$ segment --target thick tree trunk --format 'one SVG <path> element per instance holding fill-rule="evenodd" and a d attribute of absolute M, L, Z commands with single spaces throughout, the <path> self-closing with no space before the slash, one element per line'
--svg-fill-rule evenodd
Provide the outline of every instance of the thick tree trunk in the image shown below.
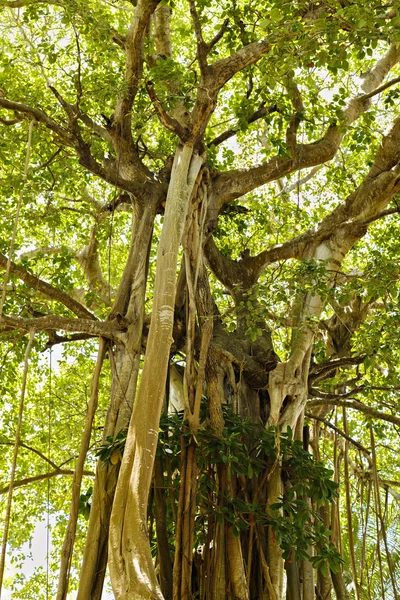
<path fill-rule="evenodd" d="M 152 317 L 143 371 L 132 415 L 112 511 L 109 544 L 109 561 L 112 586 L 117 600 L 161 599 L 162 595 L 155 574 L 147 533 L 147 504 L 157 443 L 159 422 L 164 396 L 173 325 L 177 258 L 192 188 L 202 162 L 198 155 L 193 155 L 193 147 L 186 145 L 176 150 L 167 199 L 165 217 L 158 253 Z"/>

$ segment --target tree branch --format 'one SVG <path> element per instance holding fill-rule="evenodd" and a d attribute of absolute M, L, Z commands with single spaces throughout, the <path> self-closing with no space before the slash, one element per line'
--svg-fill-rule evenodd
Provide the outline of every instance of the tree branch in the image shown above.
<path fill-rule="evenodd" d="M 386 413 L 381 412 L 356 400 L 352 399 L 343 400 L 341 399 L 332 399 L 318 398 L 318 399 L 307 400 L 307 408 L 313 408 L 323 406 L 340 406 L 359 411 L 368 416 L 395 424 L 395 425 L 400 426 L 400 417 Z"/>
<path fill-rule="evenodd" d="M 153 82 L 149 81 L 146 84 L 146 88 L 148 92 L 150 98 L 157 113 L 161 123 L 169 130 L 176 134 L 183 142 L 187 141 L 189 137 L 189 131 L 184 127 L 175 119 L 169 116 L 162 106 L 158 98 L 154 88 Z"/>
<path fill-rule="evenodd" d="M 143 45 L 145 32 L 150 18 L 159 3 L 159 0 L 138 0 L 132 22 L 127 33 L 125 44 L 126 57 L 125 80 L 125 84 L 122 92 L 117 102 L 112 122 L 112 134 L 117 151 L 123 149 L 136 164 L 140 168 L 140 162 L 133 142 L 131 124 L 131 113 L 132 107 L 137 91 L 143 68 Z"/>
<path fill-rule="evenodd" d="M 324 136 L 315 142 L 307 144 L 298 144 L 292 150 L 290 155 L 274 157 L 265 163 L 246 169 L 238 169 L 219 174 L 214 178 L 213 187 L 213 193 L 218 199 L 218 207 L 221 208 L 223 204 L 231 201 L 269 182 L 300 169 L 317 166 L 331 160 L 335 155 L 348 127 L 364 112 L 369 108 L 371 95 L 378 93 L 378 87 L 391 68 L 400 61 L 400 49 L 393 45 L 366 78 L 363 84 L 363 89 L 366 93 L 353 97 L 349 102 L 344 112 L 340 123 L 330 126 Z"/>
<path fill-rule="evenodd" d="M 20 441 L 19 446 L 28 450 L 36 454 L 37 455 L 55 469 L 57 470 L 60 468 L 57 464 L 52 461 L 41 452 L 38 450 L 30 446 L 25 443 Z M 14 446 L 14 442 L 2 441 L 0 441 L 0 445 Z"/>
<path fill-rule="evenodd" d="M 197 11 L 196 4 L 196 0 L 189 0 L 190 11 L 192 18 L 196 40 L 197 52 L 197 57 L 199 65 L 201 72 L 205 72 L 207 65 L 207 57 L 208 49 L 203 37 L 200 19 Z"/>
<path fill-rule="evenodd" d="M 22 114 L 28 117 L 33 118 L 38 122 L 44 124 L 49 129 L 55 133 L 69 146 L 74 146 L 74 140 L 68 130 L 63 127 L 46 114 L 44 111 L 19 102 L 12 101 L 0 96 L 0 107 Z"/>
<path fill-rule="evenodd" d="M 32 483 L 40 481 L 47 480 L 60 475 L 65 475 L 69 476 L 74 475 L 74 470 L 57 469 L 57 470 L 40 475 L 38 475 L 14 481 L 13 485 L 13 489 L 26 486 Z M 0 495 L 7 493 L 9 489 L 9 485 L 6 486 L 0 489 Z M 85 470 L 83 475 L 94 477 L 95 473 L 91 471 Z"/>
<path fill-rule="evenodd" d="M 119 339 L 118 334 L 126 329 L 126 326 L 120 326 L 117 320 L 104 322 L 82 319 L 76 319 L 53 315 L 35 318 L 26 318 L 3 315 L 0 319 L 0 329 L 16 329 L 42 331 L 53 330 L 62 330 L 70 332 L 80 332 L 112 339 Z"/>
<path fill-rule="evenodd" d="M 64 3 L 60 0 L 9 0 L 11 1 L 1 3 L 1 7 L 14 8 L 21 8 L 35 4 L 46 4 L 58 6 L 64 6 Z"/>
<path fill-rule="evenodd" d="M 266 107 L 263 103 L 249 118 L 247 122 L 249 125 L 264 117 L 265 116 L 274 112 L 279 112 L 276 104 Z M 224 132 L 216 137 L 210 142 L 208 143 L 208 147 L 217 146 L 235 135 L 240 131 L 240 127 L 235 127 Z"/>
<path fill-rule="evenodd" d="M 110 133 L 108 130 L 97 123 L 88 115 L 81 111 L 77 114 L 80 121 L 81 121 L 99 137 L 111 144 L 112 142 L 112 138 Z"/>
<path fill-rule="evenodd" d="M 277 261 L 293 258 L 301 258 L 306 251 L 323 243 L 333 244 L 343 256 L 365 232 L 370 222 L 393 212 L 381 211 L 400 189 L 400 117 L 394 123 L 389 133 L 383 137 L 381 145 L 377 153 L 373 164 L 365 178 L 354 192 L 341 204 L 321 221 L 316 229 L 311 229 L 287 242 L 264 251 L 254 257 L 246 257 L 246 266 L 256 280 L 267 265 Z"/>
<path fill-rule="evenodd" d="M 81 304 L 72 298 L 67 294 L 61 290 L 42 280 L 30 273 L 23 267 L 11 261 L 10 266 L 10 273 L 16 276 L 33 288 L 39 291 L 49 297 L 61 303 L 82 319 L 88 319 L 97 320 L 96 317 Z M 0 253 L 0 268 L 6 268 L 8 258 L 4 255 Z"/>
<path fill-rule="evenodd" d="M 195 106 L 192 112 L 192 126 L 191 135 L 194 140 L 201 139 L 211 116 L 215 108 L 218 94 L 222 87 L 238 72 L 251 65 L 255 64 L 261 57 L 269 52 L 271 45 L 268 39 L 264 39 L 243 47 L 234 54 L 205 67 L 202 73 L 201 81 L 198 87 L 198 91 Z"/>
<path fill-rule="evenodd" d="M 271 48 L 271 43 L 267 37 L 262 40 L 253 42 L 243 47 L 234 54 L 218 61 L 209 66 L 209 73 L 208 77 L 212 85 L 214 90 L 220 90 L 237 72 L 241 71 L 247 67 L 256 63 L 261 57 L 269 52 Z"/>
<path fill-rule="evenodd" d="M 49 339 L 44 348 L 43 352 L 48 349 L 53 347 L 54 345 L 71 342 L 75 341 L 79 341 L 96 338 L 96 335 L 76 333 L 69 336 L 60 336 L 54 333 L 49 336 Z"/>
<path fill-rule="evenodd" d="M 223 254 L 216 245 L 213 236 L 210 235 L 204 247 L 204 251 L 209 266 L 213 273 L 218 279 L 230 292 L 234 291 L 235 286 L 240 286 L 241 289 L 249 289 L 255 282 L 252 271 L 246 268 L 246 259 L 236 261 L 231 259 Z"/>
<path fill-rule="evenodd" d="M 321 422 L 334 431 L 343 438 L 348 441 L 357 448 L 364 454 L 369 457 L 370 451 L 364 446 L 360 443 L 355 440 L 348 435 L 342 430 L 329 421 L 318 416 L 312 414 L 306 411 L 305 416 L 311 419 Z"/>
<path fill-rule="evenodd" d="M 309 382 L 316 382 L 326 378 L 333 372 L 337 369 L 341 367 L 352 366 L 361 364 L 365 359 L 365 355 L 360 356 L 352 357 L 343 357 L 331 360 L 327 362 L 319 364 L 313 364 L 310 369 Z"/>
<path fill-rule="evenodd" d="M 227 17 L 222 24 L 220 29 L 212 39 L 207 43 L 206 44 L 207 52 L 209 53 L 216 44 L 220 41 L 227 30 L 228 28 L 229 23 L 229 19 Z"/>

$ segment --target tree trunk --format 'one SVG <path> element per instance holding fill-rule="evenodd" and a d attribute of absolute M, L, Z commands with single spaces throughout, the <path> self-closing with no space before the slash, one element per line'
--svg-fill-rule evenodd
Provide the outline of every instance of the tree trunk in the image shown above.
<path fill-rule="evenodd" d="M 161 599 L 162 595 L 156 578 L 147 533 L 147 500 L 150 487 L 158 436 L 159 421 L 163 402 L 173 325 L 177 258 L 192 188 L 202 162 L 198 154 L 193 156 L 193 148 L 187 144 L 176 151 L 166 205 L 165 218 L 158 251 L 153 308 L 144 366 L 138 391 L 132 414 L 112 510 L 109 544 L 109 562 L 112 585 L 117 600 Z"/>

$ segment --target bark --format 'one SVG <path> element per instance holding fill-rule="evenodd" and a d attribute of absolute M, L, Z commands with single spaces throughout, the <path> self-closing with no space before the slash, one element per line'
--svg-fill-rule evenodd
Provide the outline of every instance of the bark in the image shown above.
<path fill-rule="evenodd" d="M 283 598 L 283 583 L 284 561 L 282 557 L 282 551 L 275 537 L 274 531 L 270 525 L 268 528 L 268 564 L 270 577 L 276 600 Z M 269 481 L 267 507 L 272 504 L 278 502 L 283 492 L 281 477 L 281 468 L 277 465 Z"/>
<path fill-rule="evenodd" d="M 359 600 L 360 596 L 359 584 L 356 564 L 354 543 L 352 521 L 352 512 L 350 488 L 349 469 L 348 440 L 345 441 L 344 464 L 344 474 L 345 480 L 346 502 L 347 529 L 349 548 L 351 566 L 356 599 Z M 347 424 L 346 410 L 344 407 L 343 412 L 343 423 L 345 432 L 348 433 Z"/>
<path fill-rule="evenodd" d="M 228 527 L 226 534 L 226 551 L 228 566 L 229 580 L 232 587 L 233 597 L 237 600 L 249 600 L 249 593 L 246 575 L 244 569 L 244 563 L 241 546 L 240 537 L 235 536 L 231 527 Z"/>
<path fill-rule="evenodd" d="M 310 597 L 306 595 L 301 596 L 300 589 L 299 570 L 297 562 L 293 559 L 285 560 L 285 566 L 287 581 L 287 594 L 286 596 L 287 600 L 301 600 L 302 597 L 308 600 Z"/>
<path fill-rule="evenodd" d="M 56 315 L 51 315 L 42 317 L 30 318 L 15 317 L 2 315 L 0 318 L 0 328 L 29 330 L 34 329 L 37 331 L 47 331 L 62 330 L 70 332 L 80 332 L 116 340 L 120 339 L 120 333 L 126 329 L 126 325 L 122 324 L 85 319 L 76 319 L 64 317 Z"/>
<path fill-rule="evenodd" d="M 350 600 L 350 596 L 347 590 L 346 585 L 343 578 L 342 572 L 334 573 L 331 570 L 331 576 L 333 585 L 336 595 L 337 600 Z"/>
<path fill-rule="evenodd" d="M 167 528 L 167 509 L 164 485 L 164 474 L 163 461 L 161 456 L 156 456 L 154 471 L 154 495 L 158 559 L 160 569 L 159 578 L 161 591 L 165 600 L 172 600 L 172 588 L 173 580 L 172 563 L 169 548 Z"/>
<path fill-rule="evenodd" d="M 202 160 L 198 155 L 193 155 L 193 147 L 187 145 L 176 150 L 167 200 L 164 224 L 160 239 L 157 262 L 153 310 L 143 371 L 132 415 L 112 510 L 109 546 L 109 557 L 110 572 L 113 588 L 117 600 L 127 600 L 139 598 L 153 599 L 162 597 L 155 575 L 147 534 L 147 500 L 150 487 L 158 434 L 159 421 L 163 402 L 173 323 L 177 258 L 190 197 Z"/>
<path fill-rule="evenodd" d="M 155 210 L 155 202 L 149 202 L 145 204 L 135 204 L 133 210 L 131 244 L 129 254 L 111 316 L 122 314 L 131 322 L 124 343 L 117 344 L 115 354 L 110 354 L 112 373 L 111 403 L 107 414 L 103 436 L 103 444 L 109 436 L 116 436 L 120 430 L 128 428 L 136 390 L 142 339 L 148 256 L 151 240 Z M 87 537 L 82 565 L 77 600 L 100 600 L 108 557 L 108 540 L 111 512 L 118 475 L 119 465 L 105 465 L 99 461 L 97 465 Z"/>

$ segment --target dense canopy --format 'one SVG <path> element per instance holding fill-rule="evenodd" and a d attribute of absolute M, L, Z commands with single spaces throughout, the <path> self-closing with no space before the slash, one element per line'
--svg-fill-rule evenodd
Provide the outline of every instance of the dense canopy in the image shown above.
<path fill-rule="evenodd" d="M 0 565 L 0 590 L 16 599 L 217 600 L 356 600 L 399 597 L 400 559 L 399 501 L 400 255 L 400 7 L 396 1 L 322 0 L 318 1 L 250 0 L 0 0 L 0 192 L 1 196 L 0 231 L 1 508 L 4 526 Z M 43 560 L 26 575 L 27 543 L 43 532 Z"/>

